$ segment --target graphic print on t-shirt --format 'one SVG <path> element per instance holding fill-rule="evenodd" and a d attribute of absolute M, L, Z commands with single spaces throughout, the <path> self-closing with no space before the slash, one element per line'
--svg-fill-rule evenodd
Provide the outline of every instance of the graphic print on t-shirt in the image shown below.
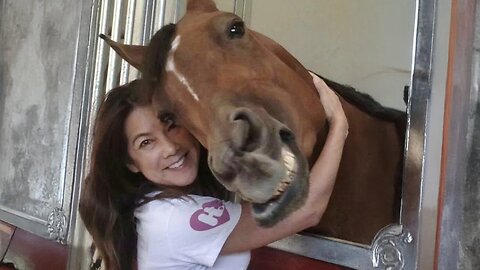
<path fill-rule="evenodd" d="M 224 203 L 220 200 L 216 199 L 209 202 L 204 203 L 201 209 L 197 210 L 190 218 L 190 225 L 193 230 L 199 231 L 203 231 L 211 229 L 221 225 L 225 223 L 230 220 L 230 217 L 228 211 L 225 207 Z"/>

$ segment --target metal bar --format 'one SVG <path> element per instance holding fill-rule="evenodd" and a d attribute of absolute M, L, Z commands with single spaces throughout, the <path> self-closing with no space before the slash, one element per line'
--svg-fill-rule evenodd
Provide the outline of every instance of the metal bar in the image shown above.
<path fill-rule="evenodd" d="M 155 14 L 154 19 L 154 26 L 153 30 L 154 30 L 152 34 L 153 34 L 157 31 L 165 24 L 166 8 L 166 0 L 156 0 L 157 3 L 156 6 Z"/>
<path fill-rule="evenodd" d="M 106 82 L 105 86 L 107 91 L 118 85 L 119 79 L 118 74 L 120 70 L 120 64 L 119 66 L 120 61 L 118 55 L 113 49 L 109 49 L 109 56 L 107 74 Z M 112 31 L 111 38 L 117 41 L 121 39 L 121 30 L 122 14 L 122 10 L 123 0 L 115 0 L 113 8 Z"/>
<path fill-rule="evenodd" d="M 152 30 L 153 24 L 152 22 L 154 9 L 155 5 L 155 1 L 153 0 L 146 0 L 145 8 L 144 13 L 145 14 L 143 26 L 142 43 L 143 45 L 147 45 L 151 37 Z"/>
<path fill-rule="evenodd" d="M 243 21 L 248 25 L 250 25 L 251 18 L 251 14 L 252 0 L 235 0 L 234 3 L 234 10 L 233 12 L 237 15 L 242 18 Z"/>
<path fill-rule="evenodd" d="M 182 18 L 186 11 L 186 7 L 187 5 L 186 0 L 177 0 L 176 2 L 176 6 L 175 10 L 174 19 L 173 21 L 176 23 Z"/>
<path fill-rule="evenodd" d="M 133 40 L 134 44 L 142 44 L 143 46 L 143 40 L 144 26 L 146 10 L 147 0 L 137 0 L 136 3 L 135 14 L 134 25 L 133 36 Z"/>
<path fill-rule="evenodd" d="M 98 110 L 100 98 L 104 93 L 104 89 L 105 82 L 103 78 L 103 73 L 106 67 L 107 60 L 106 55 L 107 48 L 104 42 L 98 42 L 96 52 L 95 58 L 95 62 L 92 92 L 93 90 L 92 109 L 94 111 Z M 110 0 L 103 0 L 101 4 L 100 13 L 100 17 L 98 27 L 98 33 L 108 33 L 108 14 L 109 10 Z M 88 134 L 92 134 L 90 130 Z"/>
<path fill-rule="evenodd" d="M 149 22 L 148 37 L 148 43 L 151 38 L 155 30 L 154 31 L 155 23 L 155 18 L 157 7 L 157 2 L 156 0 L 152 0 L 151 3 L 151 7 L 147 12 L 149 15 Z"/>
<path fill-rule="evenodd" d="M 0 210 L 0 216 L 2 217 L 2 221 L 12 224 L 14 224 L 18 227 L 22 229 L 35 234 L 43 237 L 47 239 L 49 238 L 49 234 L 47 228 L 47 221 L 39 219 L 30 215 L 8 208 L 2 207 Z"/>
<path fill-rule="evenodd" d="M 144 22 L 145 18 L 146 6 L 146 0 L 135 0 L 135 7 L 133 24 L 132 39 L 132 44 L 139 44 L 143 45 Z M 140 75 L 139 71 L 135 67 L 130 66 L 129 71 L 128 81 L 130 81 L 138 78 Z"/>
<path fill-rule="evenodd" d="M 432 66 L 436 11 L 436 0 L 417 0 L 416 17 L 414 40 L 414 49 L 412 65 L 412 86 L 409 92 L 409 100 L 407 108 L 408 119 L 407 126 L 403 188 L 401 215 L 401 223 L 412 236 L 413 240 L 406 252 L 405 256 L 407 259 L 405 269 L 416 269 L 418 263 L 419 243 L 420 236 L 419 223 L 422 206 L 424 179 L 425 151 L 426 141 L 426 127 L 428 124 L 428 109 L 430 105 L 430 101 L 432 86 Z"/>
<path fill-rule="evenodd" d="M 234 13 L 240 17 L 244 18 L 243 17 L 245 6 L 245 1 L 243 0 L 234 0 L 234 8 L 233 13 Z"/>
<path fill-rule="evenodd" d="M 125 24 L 125 38 L 124 40 L 125 44 L 132 44 L 133 38 L 134 25 L 135 13 L 135 9 L 137 1 L 135 0 L 128 0 L 126 15 Z M 121 85 L 126 83 L 129 79 L 130 70 L 130 66 L 126 61 L 122 59 L 121 67 L 120 78 L 119 84 Z"/>

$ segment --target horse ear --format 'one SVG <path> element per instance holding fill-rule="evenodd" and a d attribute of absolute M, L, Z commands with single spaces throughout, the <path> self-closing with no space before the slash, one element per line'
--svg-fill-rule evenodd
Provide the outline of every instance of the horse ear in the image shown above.
<path fill-rule="evenodd" d="M 136 68 L 141 71 L 142 67 L 143 60 L 146 50 L 147 46 L 135 45 L 128 45 L 116 42 L 112 40 L 108 37 L 102 34 L 100 36 L 114 51 L 118 53 L 120 57 Z"/>
<path fill-rule="evenodd" d="M 218 10 L 214 1 L 210 0 L 188 0 L 187 7 L 187 11 L 192 11 L 211 12 L 218 11 Z"/>

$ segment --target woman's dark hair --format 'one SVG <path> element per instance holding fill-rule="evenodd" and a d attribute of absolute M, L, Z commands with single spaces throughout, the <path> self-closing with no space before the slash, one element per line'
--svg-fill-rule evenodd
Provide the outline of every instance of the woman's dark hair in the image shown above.
<path fill-rule="evenodd" d="M 155 199 L 180 197 L 189 194 L 209 195 L 225 199 L 226 191 L 214 178 L 207 166 L 207 151 L 201 147 L 200 152 L 198 179 L 191 186 L 178 188 L 155 185 L 147 179 L 140 173 L 133 173 L 125 166 L 130 160 L 127 149 L 127 141 L 124 129 L 125 121 L 129 114 L 138 106 L 148 106 L 152 104 L 152 96 L 153 88 L 143 80 L 137 80 L 128 84 L 112 89 L 101 105 L 95 122 L 89 172 L 85 180 L 80 197 L 79 213 L 87 229 L 90 233 L 99 251 L 107 269 L 132 269 L 136 263 L 137 239 L 134 213 L 135 207 Z M 160 189 L 161 193 L 152 198 L 145 195 L 149 193 Z"/>

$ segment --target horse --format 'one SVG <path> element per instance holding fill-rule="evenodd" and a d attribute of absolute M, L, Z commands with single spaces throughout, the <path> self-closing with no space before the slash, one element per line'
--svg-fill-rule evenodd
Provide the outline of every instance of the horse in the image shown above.
<path fill-rule="evenodd" d="M 307 69 L 285 49 L 269 38 L 246 27 L 241 18 L 231 13 L 219 11 L 212 0 L 189 0 L 185 16 L 177 23 L 165 26 L 153 36 L 148 46 L 122 44 L 101 36 L 122 58 L 141 71 L 144 77 L 155 87 L 156 101 L 161 103 L 159 117 L 168 111 L 173 112 L 179 123 L 187 128 L 209 152 L 208 164 L 215 176 L 226 188 L 252 204 L 252 213 L 259 224 L 267 227 L 273 225 L 301 206 L 307 194 L 309 169 L 320 154 L 328 132 L 328 124 L 317 92 Z M 380 229 L 390 224 L 399 222 L 406 113 L 384 107 L 369 96 L 349 87 L 321 77 L 339 96 L 349 123 L 349 132 L 332 196 L 320 223 L 305 232 L 369 245 Z"/>

